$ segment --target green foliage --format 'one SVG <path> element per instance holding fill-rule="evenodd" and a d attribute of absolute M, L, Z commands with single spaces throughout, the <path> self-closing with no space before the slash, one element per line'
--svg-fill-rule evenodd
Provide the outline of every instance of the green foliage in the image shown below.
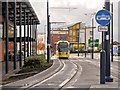
<path fill-rule="evenodd" d="M 25 61 L 25 65 L 22 67 L 26 68 L 24 67 L 31 68 L 35 68 L 44 67 L 46 64 L 47 63 L 45 59 L 45 55 L 42 54 L 42 55 L 33 56 L 29 57 L 27 57 Z"/>

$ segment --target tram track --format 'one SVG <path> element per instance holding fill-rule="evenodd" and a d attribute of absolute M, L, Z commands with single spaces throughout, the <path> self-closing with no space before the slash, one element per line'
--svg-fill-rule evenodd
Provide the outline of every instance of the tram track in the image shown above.
<path fill-rule="evenodd" d="M 23 90 L 30 90 L 30 89 L 35 87 L 37 84 L 43 83 L 43 82 L 48 80 L 50 78 L 54 76 L 55 76 L 55 74 L 61 71 L 64 67 L 64 65 L 62 61 L 60 60 L 59 60 L 61 68 L 60 66 L 60 68 L 58 67 L 55 71 L 54 73 L 40 81 L 29 86 L 27 88 L 23 87 L 21 87 L 25 89 Z M 20 88 L 20 90 L 21 90 L 21 89 Z"/>
<path fill-rule="evenodd" d="M 76 63 L 70 60 L 69 59 L 70 63 L 72 63 L 74 66 L 74 70 L 73 68 L 70 72 L 70 76 L 68 77 L 58 85 L 57 90 L 61 90 L 65 89 L 65 88 L 70 86 L 74 84 L 77 79 L 77 75 L 80 74 L 78 72 L 80 68 L 80 66 Z M 55 73 L 48 78 L 45 79 L 40 82 L 33 85 L 32 85 L 26 89 L 24 90 L 30 90 L 32 88 L 36 88 L 34 87 L 38 86 L 47 81 L 54 77 L 63 71 L 64 71 L 65 67 L 65 62 L 61 60 L 60 60 L 63 66 L 60 70 Z"/>
<path fill-rule="evenodd" d="M 71 86 L 75 84 L 75 81 L 76 83 L 78 79 L 81 74 L 82 70 L 82 67 L 76 63 L 70 60 L 72 64 L 73 63 L 76 67 L 75 69 L 76 71 L 73 75 L 65 84 L 58 88 L 60 89 L 57 90 L 67 90 L 65 89 L 70 87 L 71 89 Z M 67 80 L 67 79 L 66 78 L 66 80 Z"/>
<path fill-rule="evenodd" d="M 70 63 L 72 63 L 75 65 L 75 71 L 72 76 L 71 74 L 71 77 L 70 77 L 64 81 L 63 80 L 63 84 L 60 84 L 58 90 L 64 90 L 62 89 L 66 88 L 67 84 L 68 86 L 69 84 L 74 78 L 77 74 L 79 69 L 79 66 L 75 63 L 74 63 L 70 60 L 68 60 L 72 62 Z"/>

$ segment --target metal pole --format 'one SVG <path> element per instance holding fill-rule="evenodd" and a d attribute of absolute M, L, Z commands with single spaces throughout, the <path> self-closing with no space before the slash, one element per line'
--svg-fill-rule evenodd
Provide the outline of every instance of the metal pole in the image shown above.
<path fill-rule="evenodd" d="M 80 36 L 80 28 L 78 31 L 78 57 L 79 55 L 79 48 Z"/>
<path fill-rule="evenodd" d="M 111 23 L 111 60 L 113 63 L 113 4 L 112 2 L 111 7 L 112 18 Z"/>
<path fill-rule="evenodd" d="M 8 35 L 8 0 L 6 0 L 6 6 L 5 4 L 6 8 L 5 12 L 7 12 L 5 14 L 6 18 L 5 16 L 6 24 L 5 25 L 6 29 L 5 27 L 6 31 L 6 38 L 5 42 L 6 46 L 5 44 L 6 51 L 5 62 L 5 72 L 7 75 L 8 71 L 8 63 L 9 59 L 8 54 L 8 44 L 9 40 Z"/>
<path fill-rule="evenodd" d="M 24 64 L 25 64 L 26 52 L 26 9 L 24 9 Z"/>
<path fill-rule="evenodd" d="M 106 54 L 105 50 L 101 50 L 100 53 L 100 84 L 105 84 L 105 64 L 106 58 Z"/>
<path fill-rule="evenodd" d="M 47 36 L 47 63 L 49 63 L 50 57 L 50 24 L 49 26 L 50 22 L 49 17 L 50 19 L 49 10 L 49 5 L 48 0 L 47 1 L 47 33 L 48 31 Z"/>
<path fill-rule="evenodd" d="M 106 74 L 105 70 L 106 66 L 105 68 L 106 62 L 106 53 L 104 49 L 104 32 L 102 32 L 102 50 L 100 52 L 100 84 L 105 84 L 105 72 Z"/>
<path fill-rule="evenodd" d="M 32 51 L 34 51 L 33 46 L 33 37 L 34 39 L 33 34 L 33 25 L 34 27 L 33 23 L 34 25 L 34 20 L 32 18 L 32 22 L 31 31 L 31 37 L 32 41 L 31 42 Z"/>
<path fill-rule="evenodd" d="M 104 49 L 106 52 L 106 82 L 113 82 L 113 78 L 111 78 L 110 65 L 110 24 L 106 25 L 108 26 L 108 31 L 104 33 L 106 34 L 103 36 L 105 36 L 104 45 Z M 105 9 L 109 11 L 110 11 L 110 0 L 105 0 Z"/>
<path fill-rule="evenodd" d="M 14 59 L 13 63 L 14 61 L 13 68 L 16 69 L 16 65 L 17 55 L 17 44 L 16 39 L 17 35 L 15 34 L 17 34 L 16 25 L 16 0 L 14 0 Z"/>
<path fill-rule="evenodd" d="M 37 23 L 36 25 L 35 35 L 36 45 L 36 56 L 37 54 Z"/>
<path fill-rule="evenodd" d="M 46 54 L 46 25 L 44 25 L 44 40 L 45 48 L 44 51 L 45 49 L 44 54 Z"/>
<path fill-rule="evenodd" d="M 27 21 L 28 19 L 27 24 L 27 57 L 29 57 L 29 14 L 28 12 Z"/>
<path fill-rule="evenodd" d="M 102 32 L 102 48 L 104 51 L 104 32 Z"/>
<path fill-rule="evenodd" d="M 22 65 L 22 35 L 21 37 L 22 31 L 22 26 L 21 28 L 22 24 L 22 3 L 20 1 L 20 24 L 19 29 L 20 41 L 20 61 L 19 66 L 21 69 Z"/>
<path fill-rule="evenodd" d="M 30 16 L 30 57 L 32 52 L 31 51 L 31 39 L 32 41 L 31 36 L 31 27 L 32 21 Z"/>
<path fill-rule="evenodd" d="M 94 18 L 92 18 L 92 59 L 94 59 Z"/>
<path fill-rule="evenodd" d="M 85 28 L 85 58 L 86 56 L 86 51 L 87 53 L 86 46 L 86 25 Z"/>

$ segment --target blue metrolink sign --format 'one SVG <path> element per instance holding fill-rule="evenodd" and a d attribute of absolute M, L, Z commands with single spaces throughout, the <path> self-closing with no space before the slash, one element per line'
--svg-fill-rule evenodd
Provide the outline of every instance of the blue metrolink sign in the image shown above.
<path fill-rule="evenodd" d="M 102 9 L 104 10 L 99 10 L 96 15 L 95 18 L 98 24 L 102 25 L 103 26 L 108 25 L 109 24 L 111 19 L 111 15 L 109 11 L 107 10 L 106 10 Z"/>

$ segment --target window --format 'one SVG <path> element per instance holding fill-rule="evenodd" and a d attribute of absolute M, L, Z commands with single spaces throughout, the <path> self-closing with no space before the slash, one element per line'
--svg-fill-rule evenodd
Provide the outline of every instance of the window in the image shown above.
<path fill-rule="evenodd" d="M 90 31 L 90 35 L 92 35 L 92 31 Z"/>

